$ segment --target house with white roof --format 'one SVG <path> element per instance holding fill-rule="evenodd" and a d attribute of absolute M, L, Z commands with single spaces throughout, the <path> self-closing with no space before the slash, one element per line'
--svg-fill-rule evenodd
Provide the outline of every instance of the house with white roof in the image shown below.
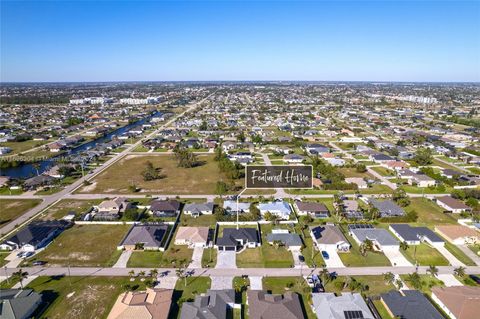
<path fill-rule="evenodd" d="M 258 204 L 258 209 L 259 209 L 262 216 L 263 216 L 268 212 L 274 215 L 275 215 L 281 219 L 288 220 L 292 211 L 290 206 L 287 202 L 281 201 L 278 201 L 274 202 L 262 203 Z"/>

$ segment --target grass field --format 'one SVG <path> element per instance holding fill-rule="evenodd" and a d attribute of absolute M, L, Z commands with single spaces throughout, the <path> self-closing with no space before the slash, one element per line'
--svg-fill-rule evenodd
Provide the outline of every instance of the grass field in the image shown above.
<path fill-rule="evenodd" d="M 379 166 L 375 166 L 370 168 L 379 174 L 383 176 L 395 176 L 395 172 L 393 170 L 385 168 L 386 167 Z"/>
<path fill-rule="evenodd" d="M 437 250 L 431 247 L 425 243 L 421 243 L 420 245 L 410 245 L 407 250 L 399 249 L 402 253 L 411 263 L 415 265 L 416 260 L 420 266 L 428 266 L 432 265 L 439 266 L 448 266 L 449 264 L 448 260 Z"/>
<path fill-rule="evenodd" d="M 416 211 L 418 215 L 417 223 L 420 224 L 432 225 L 445 224 L 455 224 L 456 220 L 448 214 L 444 213 L 442 208 L 437 205 L 432 201 L 425 198 L 411 198 L 411 203 L 405 208 L 405 212 Z"/>
<path fill-rule="evenodd" d="M 396 288 L 394 286 L 385 282 L 383 276 L 379 275 L 370 275 L 362 276 L 349 276 L 356 280 L 360 283 L 368 286 L 368 290 L 363 293 L 367 296 L 373 296 L 381 294 L 389 291 Z M 350 292 L 351 290 L 347 287 L 344 288 L 344 285 L 347 280 L 347 276 L 338 276 L 336 280 L 331 281 L 324 285 L 327 292 L 332 292 L 338 294 L 344 292 Z"/>
<path fill-rule="evenodd" d="M 46 249 L 35 256 L 32 261 L 38 260 L 47 261 L 49 266 L 90 266 L 94 267 L 107 266 L 112 266 L 117 260 L 120 254 L 116 248 L 119 243 L 130 227 L 129 225 L 76 225 L 60 234 Z"/>
<path fill-rule="evenodd" d="M 214 268 L 216 264 L 217 260 L 217 250 L 214 248 L 205 248 L 203 251 L 202 259 L 201 264 L 202 262 L 202 267 L 207 268 Z"/>
<path fill-rule="evenodd" d="M 50 141 L 44 141 L 26 140 L 28 141 L 18 142 L 4 142 L 0 143 L 0 147 L 10 147 L 13 151 L 7 155 L 9 155 L 21 153 L 28 150 L 48 143 Z"/>
<path fill-rule="evenodd" d="M 362 172 L 357 172 L 356 168 L 351 168 L 341 167 L 343 168 L 338 168 L 338 171 L 343 174 L 346 178 L 353 177 L 368 178 L 373 179 L 373 176 L 367 172 L 361 173 Z"/>
<path fill-rule="evenodd" d="M 0 199 L 0 205 L 1 209 L 0 218 L 0 225 L 8 223 L 12 221 L 40 203 L 41 203 L 41 200 L 33 199 Z"/>
<path fill-rule="evenodd" d="M 40 218 L 43 220 L 56 220 L 62 218 L 70 212 L 74 212 L 78 214 L 85 212 L 93 206 L 98 204 L 102 201 L 101 199 L 95 200 L 83 200 L 67 199 L 63 199 L 51 207 L 50 207 L 43 213 L 41 214 Z"/>
<path fill-rule="evenodd" d="M 311 288 L 307 284 L 304 278 L 300 277 L 263 277 L 262 281 L 263 285 L 263 289 L 271 293 L 276 294 L 282 294 L 287 291 L 291 291 L 295 292 L 300 295 L 300 300 L 303 305 L 303 309 L 304 313 L 308 319 L 312 319 L 317 318 L 313 311 L 311 307 Z"/>
<path fill-rule="evenodd" d="M 48 307 L 41 316 L 42 318 L 57 319 L 69 318 L 78 319 L 106 318 L 117 298 L 119 294 L 123 292 L 123 285 L 127 284 L 138 286 L 138 289 L 144 289 L 144 284 L 138 280 L 134 282 L 130 282 L 128 277 L 70 277 L 56 276 L 54 277 L 38 277 L 26 286 L 42 294 L 43 299 L 48 303 Z"/>
<path fill-rule="evenodd" d="M 203 165 L 191 168 L 183 168 L 177 167 L 177 163 L 173 155 L 155 156 L 142 155 L 140 156 L 128 156 L 113 165 L 94 179 L 92 184 L 84 187 L 79 191 L 85 193 L 119 193 L 124 194 L 133 193 L 129 189 L 130 185 L 134 185 L 145 193 L 180 194 L 214 194 L 217 181 L 223 180 L 223 175 L 220 171 L 217 164 L 213 159 L 213 155 L 199 155 L 198 160 L 204 163 Z M 147 160 L 152 162 L 155 168 L 161 168 L 161 174 L 165 174 L 165 177 L 157 180 L 149 181 L 144 181 L 141 172 L 146 165 Z M 194 180 L 191 176 L 195 176 Z"/>
<path fill-rule="evenodd" d="M 205 226 L 209 227 L 214 228 L 216 223 L 216 219 L 214 215 L 202 215 L 196 218 L 192 217 L 189 215 L 182 214 L 180 218 L 180 225 L 183 226 Z"/>
<path fill-rule="evenodd" d="M 421 274 L 423 275 L 420 275 L 421 284 L 421 288 L 419 290 L 426 294 L 431 295 L 431 288 L 438 286 L 443 287 L 444 283 L 440 280 L 431 276 L 432 275 Z M 414 288 L 408 278 L 408 275 L 400 275 L 400 276 L 405 283 L 406 283 L 409 288 L 414 289 Z"/>
<path fill-rule="evenodd" d="M 193 251 L 186 246 L 181 246 L 171 245 L 169 249 L 164 252 L 156 251 L 135 251 L 131 256 L 127 264 L 128 267 L 146 267 L 150 268 L 161 267 L 168 267 L 179 266 L 190 263 L 192 257 Z"/>

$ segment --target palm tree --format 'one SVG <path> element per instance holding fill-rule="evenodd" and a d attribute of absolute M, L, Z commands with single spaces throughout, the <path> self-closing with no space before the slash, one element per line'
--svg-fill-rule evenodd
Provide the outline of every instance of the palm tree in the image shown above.
<path fill-rule="evenodd" d="M 466 273 L 465 272 L 466 268 L 462 266 L 459 267 L 454 269 L 454 274 L 458 276 L 459 277 L 464 277 Z"/>
<path fill-rule="evenodd" d="M 392 272 L 388 272 L 383 275 L 384 277 L 384 281 L 388 284 L 393 284 L 395 280 L 395 276 Z"/>
<path fill-rule="evenodd" d="M 146 275 L 145 271 L 140 271 L 139 274 L 140 277 L 145 277 L 145 273 Z"/>
<path fill-rule="evenodd" d="M 151 270 L 150 271 L 149 276 L 151 277 L 155 277 L 155 279 L 158 275 L 158 271 L 157 269 L 153 269 Z"/>
<path fill-rule="evenodd" d="M 406 251 L 409 247 L 408 243 L 404 241 L 400 243 L 400 249 L 403 249 L 401 250 Z"/>
<path fill-rule="evenodd" d="M 319 273 L 319 277 L 320 277 L 324 285 L 331 279 L 330 276 L 330 274 L 327 268 L 324 267 Z"/>
<path fill-rule="evenodd" d="M 431 264 L 427 270 L 427 272 L 428 272 L 434 277 L 436 277 L 438 273 L 438 268 L 436 266 L 432 265 Z"/>
<path fill-rule="evenodd" d="M 415 272 L 413 273 L 408 275 L 408 277 L 407 281 L 409 281 L 415 289 L 420 290 L 422 286 L 422 282 L 420 277 L 417 272 Z"/>
<path fill-rule="evenodd" d="M 32 166 L 36 171 L 38 177 L 39 173 L 40 163 L 36 162 L 34 162 L 33 164 L 32 162 Z"/>
<path fill-rule="evenodd" d="M 177 268 L 176 270 L 176 274 L 179 279 L 184 278 L 185 280 L 184 285 L 186 288 L 187 283 L 186 280 L 187 277 L 186 276 L 183 268 Z"/>
<path fill-rule="evenodd" d="M 130 272 L 128 273 L 130 277 L 134 277 L 135 275 L 135 271 L 134 270 L 130 270 L 132 271 L 128 271 Z"/>
<path fill-rule="evenodd" d="M 13 277 L 18 278 L 21 288 L 21 289 L 25 288 L 23 286 L 23 280 L 27 278 L 29 274 L 27 273 L 29 272 L 25 272 L 21 269 L 20 268 L 17 272 L 13 273 Z"/>
<path fill-rule="evenodd" d="M 404 284 L 402 280 L 401 279 L 397 279 L 395 282 L 396 287 L 397 285 L 398 290 L 401 290 L 403 288 Z"/>

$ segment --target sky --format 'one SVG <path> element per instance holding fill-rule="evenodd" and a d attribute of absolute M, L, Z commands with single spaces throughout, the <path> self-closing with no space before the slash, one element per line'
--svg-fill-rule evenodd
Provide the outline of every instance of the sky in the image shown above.
<path fill-rule="evenodd" d="M 212 1 L 0 1 L 1 34 L 0 45 L 0 81 L 5 82 L 119 81 L 218 81 L 222 80 L 345 81 L 418 81 L 447 82 L 480 81 L 480 1 L 354 1 Z"/>

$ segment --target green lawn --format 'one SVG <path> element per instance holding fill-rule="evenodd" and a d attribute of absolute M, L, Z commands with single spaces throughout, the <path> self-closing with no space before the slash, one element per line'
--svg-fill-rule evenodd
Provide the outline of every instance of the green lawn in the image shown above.
<path fill-rule="evenodd" d="M 381 301 L 382 300 L 374 300 L 373 303 L 376 309 L 380 315 L 382 319 L 393 319 L 393 318 L 389 313 Z"/>
<path fill-rule="evenodd" d="M 378 266 L 392 266 L 389 260 L 382 252 L 368 252 L 365 257 L 361 255 L 359 250 L 359 246 L 353 238 L 349 235 L 344 226 L 342 226 L 344 235 L 351 245 L 352 247 L 348 253 L 339 253 L 339 256 L 345 266 L 359 267 Z"/>
<path fill-rule="evenodd" d="M 216 264 L 217 260 L 217 250 L 214 248 L 205 248 L 203 252 L 202 259 L 202 267 L 207 268 L 214 268 Z"/>
<path fill-rule="evenodd" d="M 9 155 L 21 153 L 28 150 L 45 144 L 49 142 L 47 139 L 47 141 L 43 141 L 27 140 L 28 141 L 18 142 L 4 142 L 0 143 L 0 147 L 10 147 L 12 150 L 12 152 L 6 155 Z"/>
<path fill-rule="evenodd" d="M 440 224 L 455 224 L 456 220 L 450 215 L 446 213 L 443 213 L 443 209 L 432 201 L 428 199 L 424 198 L 410 198 L 411 202 L 405 209 L 406 213 L 414 210 L 418 214 L 418 218 L 417 223 L 419 224 L 432 225 L 432 226 Z"/>
<path fill-rule="evenodd" d="M 106 318 L 117 298 L 119 294 L 123 292 L 123 287 L 126 283 L 136 287 L 140 290 L 145 288 L 143 283 L 138 280 L 134 282 L 130 282 L 128 277 L 66 277 L 62 276 L 46 277 L 41 276 L 37 278 L 26 286 L 32 289 L 40 293 L 49 306 L 41 316 L 42 318 L 59 319 L 68 318 L 83 319 Z"/>
<path fill-rule="evenodd" d="M 373 177 L 372 175 L 367 172 L 358 172 L 355 167 L 351 168 L 353 167 L 348 168 L 346 167 L 341 167 L 343 168 L 338 168 L 338 171 L 344 175 L 346 179 L 347 178 L 356 177 L 364 178 L 368 178 L 372 179 Z"/>
<path fill-rule="evenodd" d="M 6 263 L 7 265 L 8 261 L 4 259 L 11 253 L 9 252 L 0 252 L 0 267 L 3 267 Z"/>
<path fill-rule="evenodd" d="M 304 278 L 300 277 L 263 277 L 262 281 L 263 285 L 263 289 L 271 293 L 276 294 L 282 294 L 287 291 L 291 291 L 295 292 L 300 295 L 300 299 L 303 304 L 304 313 L 308 319 L 312 319 L 317 318 L 313 311 L 311 307 L 311 288 L 307 284 Z"/>
<path fill-rule="evenodd" d="M 0 225 L 8 223 L 14 220 L 32 208 L 36 206 L 41 203 L 41 200 L 33 199 L 0 199 L 0 205 L 1 209 L 0 218 Z"/>
<path fill-rule="evenodd" d="M 421 281 L 421 287 L 419 290 L 428 295 L 431 295 L 431 288 L 436 287 L 434 286 L 439 286 L 443 287 L 444 285 L 442 281 L 438 279 L 431 276 L 431 275 L 422 274 L 420 275 Z M 402 279 L 407 285 L 410 289 L 415 289 L 411 282 L 410 281 L 408 275 L 399 275 Z"/>
<path fill-rule="evenodd" d="M 186 215 L 182 213 L 180 220 L 180 225 L 183 226 L 205 226 L 209 227 L 214 228 L 216 223 L 216 219 L 214 215 L 202 215 L 196 218 L 189 216 L 191 215 Z"/>
<path fill-rule="evenodd" d="M 305 263 L 310 267 L 314 267 L 314 265 L 317 267 L 324 267 L 325 263 L 321 254 L 314 246 L 313 241 L 310 235 L 309 229 L 301 229 L 298 223 L 295 227 L 297 233 L 301 235 L 304 243 L 304 247 L 302 249 L 302 254 L 305 259 Z"/>
<path fill-rule="evenodd" d="M 131 225 L 76 225 L 71 228 L 61 233 L 46 249 L 35 256 L 32 261 L 38 260 L 47 261 L 49 266 L 89 266 L 93 267 L 108 266 L 112 266 L 117 260 L 121 252 L 116 249 L 121 240 L 127 232 Z"/>
<path fill-rule="evenodd" d="M 463 263 L 468 266 L 475 266 L 476 264 L 467 256 L 455 245 L 451 243 L 444 239 L 445 241 L 445 246 L 457 259 Z"/>
<path fill-rule="evenodd" d="M 215 194 L 216 182 L 225 179 L 218 166 L 218 163 L 213 160 L 213 155 L 198 155 L 197 158 L 203 165 L 191 168 L 179 168 L 173 155 L 158 156 L 144 155 L 137 155 L 135 156 L 128 156 L 113 165 L 94 179 L 93 184 L 82 188 L 79 192 L 90 193 L 119 193 L 124 194 L 133 193 L 129 188 L 132 184 L 141 189 L 146 193 L 177 194 Z M 144 181 L 141 172 L 146 166 L 148 160 L 157 168 L 161 168 L 161 173 L 166 176 L 163 178 L 151 181 Z"/>
<path fill-rule="evenodd" d="M 149 268 L 162 267 L 176 267 L 184 265 L 188 265 L 191 261 L 193 250 L 184 245 L 178 246 L 172 244 L 165 252 L 155 251 L 134 251 L 127 264 L 127 267 L 145 267 Z"/>
<path fill-rule="evenodd" d="M 414 265 L 416 260 L 420 266 L 428 266 L 432 265 L 439 266 L 448 266 L 449 264 L 448 260 L 436 249 L 431 247 L 427 243 L 422 243 L 419 245 L 410 245 L 407 250 L 400 250 L 405 257 Z"/>
<path fill-rule="evenodd" d="M 383 176 L 387 176 L 387 177 L 391 176 L 395 176 L 395 172 L 393 170 L 385 168 L 386 167 L 379 166 L 375 166 L 370 168 L 379 174 Z"/>
<path fill-rule="evenodd" d="M 246 287 L 249 287 L 250 283 L 250 282 L 249 278 L 235 277 L 234 278 L 232 284 L 233 290 L 234 288 L 236 292 L 235 297 L 235 302 L 239 304 L 241 304 L 241 309 L 235 309 L 234 315 L 233 319 L 238 319 L 247 318 L 246 315 L 248 311 L 247 298 L 247 294 L 246 296 L 247 291 Z"/>
<path fill-rule="evenodd" d="M 386 283 L 382 275 L 378 275 L 370 276 L 372 275 L 362 276 L 349 276 L 363 285 L 368 285 L 368 289 L 363 293 L 367 296 L 373 296 L 381 294 L 389 291 L 396 288 L 393 285 Z M 336 280 L 331 281 L 324 285 L 327 292 L 332 292 L 338 294 L 342 292 L 347 292 L 351 291 L 348 286 L 344 288 L 345 282 L 348 280 L 346 276 L 338 276 Z M 360 292 L 359 290 L 355 292 Z"/>

